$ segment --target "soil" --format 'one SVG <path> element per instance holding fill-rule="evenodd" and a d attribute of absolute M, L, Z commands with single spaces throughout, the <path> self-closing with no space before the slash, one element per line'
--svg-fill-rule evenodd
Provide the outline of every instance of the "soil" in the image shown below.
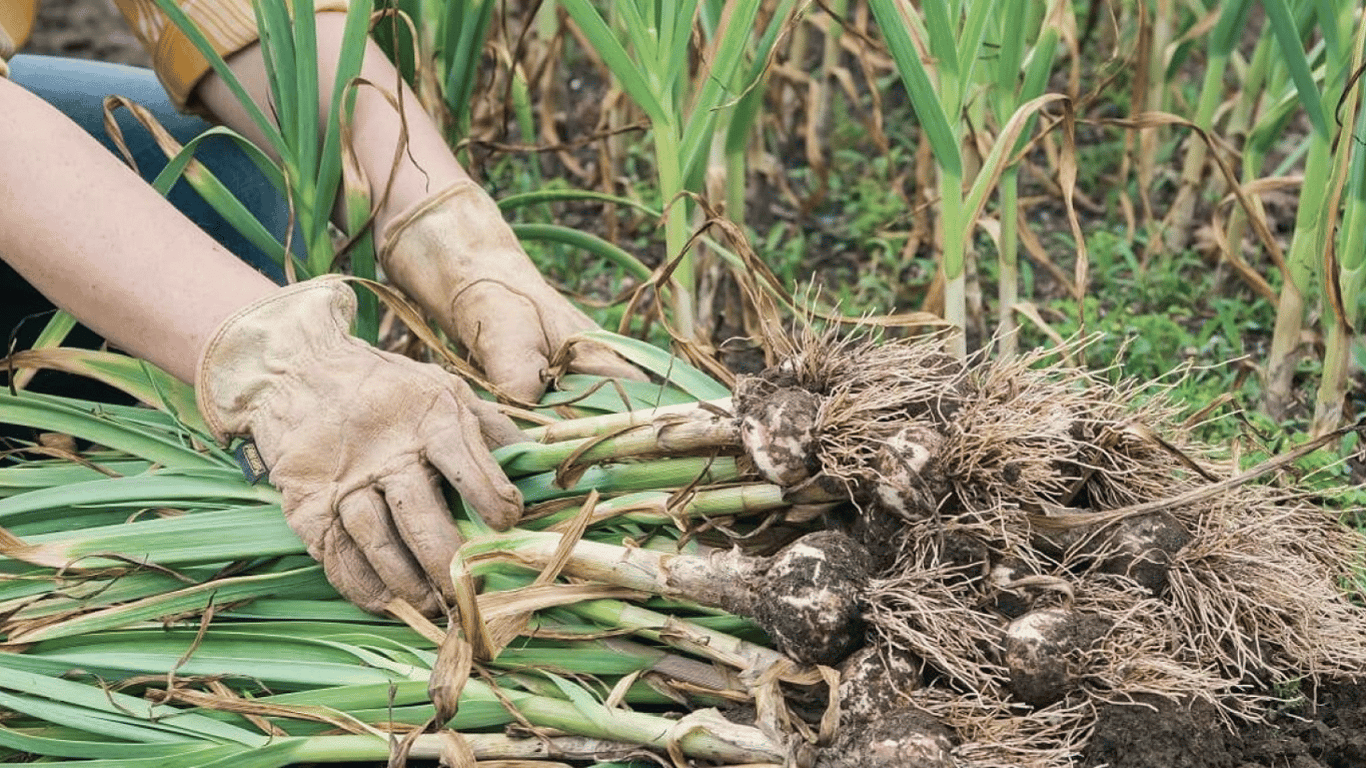
<path fill-rule="evenodd" d="M 1079 763 L 1082 768 L 1342 768 L 1366 765 L 1366 686 L 1359 682 L 1342 682 L 1325 686 L 1311 697 L 1315 702 L 1279 712 L 1265 723 L 1230 729 L 1212 710 L 1187 708 L 1160 701 L 1107 705 L 1089 746 Z M 108 0 L 60 0 L 42 4 L 38 27 L 23 52 L 97 59 L 143 66 L 150 60 Z"/>
<path fill-rule="evenodd" d="M 1328 684 L 1316 693 L 1317 706 L 1306 706 L 1277 713 L 1265 724 L 1249 725 L 1231 733 L 1211 707 L 1184 707 L 1156 699 L 1132 704 L 1106 706 L 1081 765 L 1089 768 L 1347 768 L 1366 765 L 1366 688 L 1360 683 Z"/>

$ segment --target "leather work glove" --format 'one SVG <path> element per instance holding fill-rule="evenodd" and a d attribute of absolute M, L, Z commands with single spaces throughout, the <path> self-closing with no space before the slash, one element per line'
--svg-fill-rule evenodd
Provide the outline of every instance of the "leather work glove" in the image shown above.
<path fill-rule="evenodd" d="M 536 402 L 546 389 L 549 364 L 569 336 L 598 326 L 542 279 L 492 199 L 474 182 L 463 182 L 443 190 L 391 224 L 385 234 L 380 261 L 389 279 L 428 313 L 447 336 L 465 345 L 496 387 L 523 402 Z M 578 343 L 570 349 L 569 371 L 642 381 L 645 374 L 600 344 Z"/>
<path fill-rule="evenodd" d="M 442 476 L 494 529 L 508 529 L 520 516 L 522 498 L 492 458 L 487 447 L 522 439 L 514 424 L 492 406 L 477 398 L 464 381 L 437 366 L 379 350 L 348 334 L 357 298 L 343 280 L 326 276 L 287 287 L 237 312 L 220 326 L 201 354 L 196 381 L 200 410 L 217 438 L 249 434 L 255 441 L 274 484 L 282 491 L 285 518 L 341 594 L 367 611 L 381 613 L 392 598 L 402 598 L 428 615 L 438 615 L 455 597 L 448 566 L 462 540 L 441 493 Z"/>

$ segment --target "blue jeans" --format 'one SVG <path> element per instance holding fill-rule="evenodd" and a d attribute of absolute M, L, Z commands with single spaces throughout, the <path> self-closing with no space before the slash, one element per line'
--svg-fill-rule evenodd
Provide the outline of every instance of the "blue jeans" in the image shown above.
<path fill-rule="evenodd" d="M 152 70 L 116 64 L 47 56 L 17 55 L 10 62 L 12 80 L 63 112 L 115 154 L 118 150 L 104 129 L 103 99 L 107 95 L 120 95 L 147 108 L 178 141 L 185 143 L 211 126 L 205 120 L 176 111 Z M 288 225 L 288 209 L 282 196 L 233 142 L 222 136 L 205 141 L 195 156 L 280 240 Z M 225 247 L 281 285 L 285 283 L 282 269 L 268 256 L 246 240 L 182 179 L 170 190 L 169 201 Z M 150 182 L 166 166 L 166 157 L 147 132 L 125 108 L 115 113 L 125 141 L 142 176 Z"/>

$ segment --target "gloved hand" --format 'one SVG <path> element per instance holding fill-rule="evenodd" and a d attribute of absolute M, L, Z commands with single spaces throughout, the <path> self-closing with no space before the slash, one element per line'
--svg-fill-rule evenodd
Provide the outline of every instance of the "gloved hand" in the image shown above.
<path fill-rule="evenodd" d="M 595 323 L 546 283 L 521 247 L 493 200 L 474 182 L 463 182 L 444 190 L 387 226 L 380 261 L 389 279 L 428 313 L 448 336 L 466 345 L 489 378 L 503 393 L 533 403 L 545 392 L 548 364 L 564 342 L 575 333 L 596 328 Z M 634 380 L 645 380 L 643 373 L 601 345 L 582 343 L 573 346 L 568 370 Z"/>
<path fill-rule="evenodd" d="M 462 541 L 441 493 L 442 475 L 493 528 L 506 529 L 521 513 L 521 496 L 490 455 L 488 446 L 516 441 L 521 435 L 509 419 L 476 397 L 464 381 L 437 366 L 381 351 L 348 334 L 357 301 L 343 280 L 325 276 L 285 288 L 239 311 L 220 326 L 201 354 L 196 381 L 200 409 L 216 437 L 251 435 L 269 469 L 271 481 L 283 492 L 285 517 L 341 594 L 364 609 L 380 614 L 393 597 L 402 598 L 429 615 L 437 615 L 455 597 L 448 565 Z"/>

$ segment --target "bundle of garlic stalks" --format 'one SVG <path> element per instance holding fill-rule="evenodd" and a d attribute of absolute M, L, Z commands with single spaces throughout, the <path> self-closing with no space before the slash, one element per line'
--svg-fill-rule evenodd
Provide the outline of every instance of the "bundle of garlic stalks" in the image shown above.
<path fill-rule="evenodd" d="M 197 423 L 190 392 L 146 367 L 89 352 L 40 361 L 113 380 L 160 409 L 95 405 L 29 394 L 0 394 L 3 419 L 73 436 L 99 448 L 33 447 L 0 468 L 0 633 L 0 743 L 13 755 L 113 766 L 254 766 L 437 757 L 452 765 L 553 766 L 1067 766 L 1083 748 L 1101 704 L 1158 698 L 1212 703 L 1232 721 L 1259 718 L 1292 681 L 1353 675 L 1366 668 L 1366 616 L 1343 595 L 1362 541 L 1298 489 L 1273 480 L 1292 454 L 1240 475 L 1185 437 L 1174 408 L 1153 388 L 1119 387 L 1039 357 L 964 366 L 941 354 L 937 339 L 884 342 L 811 335 L 774 368 L 726 388 L 661 352 L 603 335 L 665 384 L 610 386 L 569 376 L 524 442 L 496 454 L 528 502 L 520 525 L 500 534 L 453 504 L 467 541 L 451 567 L 462 596 L 446 627 L 399 610 L 393 619 L 366 615 L 338 599 L 282 520 L 275 490 L 247 484 Z"/>

